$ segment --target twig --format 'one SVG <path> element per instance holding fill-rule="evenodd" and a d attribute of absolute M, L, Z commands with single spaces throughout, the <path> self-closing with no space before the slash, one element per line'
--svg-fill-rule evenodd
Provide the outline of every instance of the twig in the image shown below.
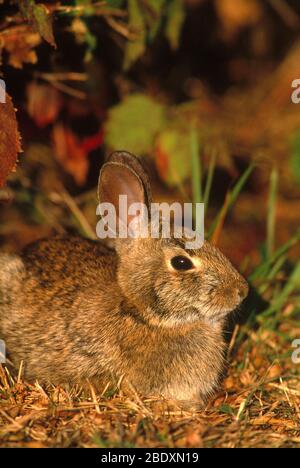
<path fill-rule="evenodd" d="M 4 410 L 0 409 L 0 414 L 8 421 L 12 424 L 17 426 L 17 427 L 21 429 L 22 427 L 22 425 L 21 425 L 7 414 Z"/>
<path fill-rule="evenodd" d="M 236 325 L 234 329 L 230 343 L 228 349 L 228 357 L 229 357 L 233 349 L 235 344 L 236 338 L 238 334 L 240 327 L 239 325 Z"/>
<path fill-rule="evenodd" d="M 108 16 L 104 18 L 108 25 L 114 30 L 121 35 L 127 39 L 132 40 L 136 39 L 137 36 L 131 32 L 129 30 L 126 25 L 119 22 L 114 19 L 114 18 Z"/>
<path fill-rule="evenodd" d="M 36 72 L 35 75 L 36 76 L 43 79 L 47 81 L 86 81 L 87 79 L 87 74 L 85 73 L 70 72 L 54 73 L 46 73 Z"/>
<path fill-rule="evenodd" d="M 92 398 L 92 399 L 94 403 L 95 409 L 98 414 L 101 414 L 100 408 L 95 391 L 95 390 L 93 386 L 88 379 L 88 385 L 89 385 Z"/>
<path fill-rule="evenodd" d="M 88 10 L 86 5 L 66 6 L 63 5 L 55 6 L 51 9 L 53 13 L 54 12 L 69 14 L 86 14 L 90 16 L 93 15 L 106 16 L 123 17 L 127 17 L 127 12 L 123 10 L 115 8 L 108 8 L 106 2 L 99 2 L 92 5 L 92 8 L 89 9 L 89 13 L 87 13 Z"/>
<path fill-rule="evenodd" d="M 110 386 L 110 381 L 108 382 L 107 383 L 104 388 L 101 394 L 99 395 L 102 397 L 103 397 Z"/>
<path fill-rule="evenodd" d="M 61 189 L 63 190 L 58 194 L 57 194 L 65 203 L 77 220 L 85 234 L 91 239 L 96 239 L 96 235 L 90 225 L 86 218 L 78 207 L 74 200 L 68 193 L 65 189 Z"/>
<path fill-rule="evenodd" d="M 45 73 L 35 72 L 35 76 L 48 82 L 55 88 L 69 95 L 78 99 L 85 100 L 87 94 L 79 90 L 73 88 L 68 85 L 60 82 L 63 81 L 76 81 L 83 82 L 87 80 L 87 75 L 84 73 L 69 72 L 63 73 Z"/>
<path fill-rule="evenodd" d="M 60 91 L 64 92 L 64 93 L 69 95 L 78 99 L 85 100 L 86 98 L 86 94 L 83 92 L 70 87 L 70 86 L 64 84 L 60 82 L 52 81 L 50 81 L 51 85 Z"/>
<path fill-rule="evenodd" d="M 286 1 L 280 0 L 269 0 L 269 2 L 273 8 L 286 24 L 293 29 L 297 29 L 299 27 L 300 23 L 300 19 L 296 12 L 294 11 Z"/>
<path fill-rule="evenodd" d="M 20 383 L 21 381 L 23 370 L 23 360 L 21 360 L 18 372 L 17 381 L 17 383 Z"/>

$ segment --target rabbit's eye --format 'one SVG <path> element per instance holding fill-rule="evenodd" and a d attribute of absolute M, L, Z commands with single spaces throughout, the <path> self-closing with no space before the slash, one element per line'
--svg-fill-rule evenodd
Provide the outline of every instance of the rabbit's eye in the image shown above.
<path fill-rule="evenodd" d="M 171 259 L 171 264 L 174 269 L 180 271 L 186 271 L 194 268 L 194 265 L 190 259 L 184 256 L 176 256 Z"/>

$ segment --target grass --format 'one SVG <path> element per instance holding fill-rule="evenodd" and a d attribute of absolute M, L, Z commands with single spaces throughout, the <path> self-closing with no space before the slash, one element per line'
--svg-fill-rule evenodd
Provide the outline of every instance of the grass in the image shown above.
<path fill-rule="evenodd" d="M 254 169 L 255 165 L 251 164 L 246 170 L 239 179 L 231 190 L 227 194 L 226 198 L 223 205 L 221 209 L 217 215 L 210 228 L 207 235 L 208 239 L 211 239 L 213 243 L 218 243 L 224 224 L 226 216 L 232 208 L 236 202 L 240 194 Z"/>
<path fill-rule="evenodd" d="M 285 244 L 275 251 L 275 218 L 277 185 L 276 176 L 273 172 L 270 183 L 266 241 L 261 253 L 261 262 L 248 276 L 253 290 L 246 307 L 247 319 L 235 326 L 233 333 L 229 335 L 228 372 L 219 393 L 210 401 L 206 409 L 201 411 L 184 411 L 173 402 L 152 398 L 147 399 L 136 394 L 126 395 L 119 391 L 108 392 L 104 387 L 102 394 L 96 395 L 92 387 L 87 391 L 77 386 L 70 388 L 47 386 L 42 387 L 38 382 L 31 384 L 23 381 L 22 368 L 11 371 L 4 365 L 0 366 L 0 446 L 5 447 L 243 447 L 300 447 L 300 365 L 292 362 L 292 341 L 300 337 L 300 263 L 290 264 L 289 252 L 300 240 L 300 230 Z M 211 230 L 211 234 L 220 236 L 226 215 L 236 201 L 253 168 L 249 167 L 232 189 Z M 81 227 L 85 232 L 89 232 L 89 225 L 73 199 L 64 196 L 63 201 L 65 207 L 69 208 L 73 222 Z M 203 195 L 208 204 L 215 164 L 213 158 L 210 164 Z M 191 135 L 191 144 L 194 152 L 198 152 L 198 144 Z M 196 177 L 194 183 L 195 198 L 202 197 L 202 191 L 196 191 Z M 198 168 L 196 172 L 200 178 L 202 169 Z"/>
<path fill-rule="evenodd" d="M 111 395 L 96 396 L 93 392 L 89 394 L 77 387 L 66 390 L 58 387 L 41 387 L 38 383 L 31 385 L 11 376 L 5 367 L 0 369 L 0 446 L 11 447 L 193 447 L 293 447 L 300 446 L 300 422 L 299 418 L 300 382 L 298 373 L 290 358 L 291 344 L 274 330 L 262 326 L 256 331 L 246 326 L 246 337 L 238 347 L 233 340 L 231 345 L 230 368 L 222 390 L 203 412 L 182 411 L 174 403 L 155 399 L 147 399 L 115 393 Z M 282 331 L 293 335 L 297 329 L 295 310 L 287 305 L 284 311 L 285 320 Z"/>
<path fill-rule="evenodd" d="M 278 172 L 275 167 L 272 171 L 270 179 L 269 197 L 268 208 L 267 236 L 267 251 L 269 258 L 272 254 L 274 249 L 275 239 L 275 233 L 276 211 L 276 204 L 278 185 Z"/>

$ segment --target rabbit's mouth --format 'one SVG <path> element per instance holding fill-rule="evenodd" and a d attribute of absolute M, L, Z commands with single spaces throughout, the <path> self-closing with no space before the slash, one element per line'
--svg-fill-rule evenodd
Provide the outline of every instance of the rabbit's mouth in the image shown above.
<path fill-rule="evenodd" d="M 196 308 L 191 308 L 187 310 L 182 310 L 176 314 L 173 312 L 169 314 L 165 312 L 157 315 L 157 309 L 155 312 L 151 309 L 147 308 L 147 317 L 149 321 L 152 325 L 156 325 L 165 327 L 170 328 L 168 327 L 173 327 L 185 325 L 195 323 L 200 321 L 199 313 Z"/>
<path fill-rule="evenodd" d="M 199 320 L 209 323 L 213 325 L 222 323 L 229 317 L 237 312 L 239 312 L 241 308 L 241 302 L 236 304 L 229 307 L 225 307 L 215 306 L 210 304 L 208 308 L 203 306 L 203 304 L 198 304 L 200 305 L 194 307 L 195 314 L 197 314 Z"/>
<path fill-rule="evenodd" d="M 178 301 L 170 308 L 169 304 L 166 305 L 163 300 L 159 300 L 158 296 L 154 307 L 150 305 L 144 310 L 144 317 L 150 324 L 165 327 L 173 327 L 187 325 L 191 325 L 196 323 L 203 322 L 214 326 L 223 324 L 228 317 L 240 308 L 241 302 L 237 300 L 232 302 L 231 304 L 225 304 L 221 304 L 220 301 L 215 301 L 210 297 L 205 301 L 194 301 L 189 304 L 183 304 Z"/>
<path fill-rule="evenodd" d="M 238 307 L 236 307 L 236 308 L 228 310 L 228 309 L 216 312 L 205 316 L 207 322 L 211 323 L 213 325 L 215 324 L 222 323 L 226 320 L 237 311 Z"/>

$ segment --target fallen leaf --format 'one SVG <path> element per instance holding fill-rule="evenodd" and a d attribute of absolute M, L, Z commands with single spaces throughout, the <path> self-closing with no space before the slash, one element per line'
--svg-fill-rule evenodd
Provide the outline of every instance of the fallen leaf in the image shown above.
<path fill-rule="evenodd" d="M 227 377 L 224 381 L 224 389 L 227 391 L 234 389 L 236 386 L 236 384 L 234 378 L 231 376 Z"/>
<path fill-rule="evenodd" d="M 276 363 L 269 369 L 268 374 L 268 378 L 274 379 L 273 378 L 281 377 L 283 373 L 283 370 L 279 363 Z"/>

